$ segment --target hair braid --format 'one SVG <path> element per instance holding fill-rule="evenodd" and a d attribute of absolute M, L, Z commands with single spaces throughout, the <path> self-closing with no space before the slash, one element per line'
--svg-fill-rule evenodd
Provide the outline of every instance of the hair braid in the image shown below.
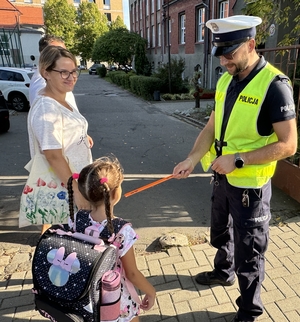
<path fill-rule="evenodd" d="M 109 230 L 109 231 L 112 235 L 114 232 L 114 230 L 111 217 L 111 212 L 110 195 L 110 189 L 107 183 L 105 183 L 103 184 L 104 188 L 103 190 L 105 206 L 105 210 L 107 221 L 107 226 Z"/>
<path fill-rule="evenodd" d="M 69 202 L 69 212 L 70 218 L 74 223 L 74 206 L 73 193 L 73 189 L 72 185 L 73 181 L 73 177 L 72 176 L 68 179 L 67 186 Z"/>

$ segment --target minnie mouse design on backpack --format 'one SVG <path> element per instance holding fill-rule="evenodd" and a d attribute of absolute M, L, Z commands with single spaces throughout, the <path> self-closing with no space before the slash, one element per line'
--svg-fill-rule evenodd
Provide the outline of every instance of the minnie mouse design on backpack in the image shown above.
<path fill-rule="evenodd" d="M 33 257 L 32 270 L 36 309 L 45 317 L 54 322 L 89 322 L 110 321 L 118 318 L 120 310 L 120 274 L 116 269 L 118 250 L 111 240 L 107 242 L 111 236 L 106 226 L 99 237 L 93 236 L 84 233 L 90 230 L 91 225 L 88 212 L 81 211 L 76 218 L 76 232 L 72 232 L 66 225 L 59 225 L 53 226 L 42 235 L 38 243 Z M 116 218 L 112 221 L 116 235 L 127 222 L 120 218 Z M 105 297 L 105 303 L 100 302 Z M 112 300 L 107 303 L 107 299 Z"/>

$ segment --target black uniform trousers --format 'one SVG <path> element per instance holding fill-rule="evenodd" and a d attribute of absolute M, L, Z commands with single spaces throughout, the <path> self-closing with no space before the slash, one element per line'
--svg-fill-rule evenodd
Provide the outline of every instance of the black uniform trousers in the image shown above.
<path fill-rule="evenodd" d="M 264 255 L 267 249 L 269 236 L 269 222 L 271 217 L 270 210 L 271 188 L 271 181 L 259 189 L 248 189 L 235 187 L 229 184 L 225 175 L 217 175 L 214 182 L 212 198 L 211 223 L 211 244 L 218 249 L 214 261 L 214 266 L 216 274 L 221 278 L 228 281 L 233 281 L 235 272 L 238 279 L 240 294 L 236 301 L 239 308 L 237 314 L 238 319 L 242 321 L 254 321 L 256 317 L 263 313 L 263 305 L 260 296 L 262 283 L 264 279 L 265 269 L 265 259 Z M 249 202 L 248 206 L 242 203 L 243 194 L 248 194 Z"/>

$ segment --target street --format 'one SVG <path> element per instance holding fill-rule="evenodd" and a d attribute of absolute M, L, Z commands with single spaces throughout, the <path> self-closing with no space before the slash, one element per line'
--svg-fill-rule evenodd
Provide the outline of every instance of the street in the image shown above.
<path fill-rule="evenodd" d="M 166 106 L 180 106 L 181 102 L 147 102 L 116 86 L 105 81 L 94 75 L 82 74 L 79 78 L 74 91 L 75 96 L 79 109 L 89 122 L 89 133 L 95 142 L 92 151 L 94 159 L 111 153 L 118 157 L 124 168 L 125 178 L 122 186 L 123 194 L 153 181 L 171 174 L 175 165 L 185 157 L 191 148 L 200 129 L 166 114 Z M 140 237 L 137 246 L 141 251 L 150 250 L 160 236 L 170 232 L 177 232 L 192 236 L 193 239 L 200 237 L 209 230 L 210 198 L 211 190 L 209 173 L 203 173 L 201 166 L 197 165 L 192 175 L 185 180 L 172 179 L 154 187 L 128 197 L 123 197 L 115 208 L 115 215 L 122 217 L 132 223 Z M 26 113 L 18 113 L 11 111 L 11 128 L 8 133 L 0 135 L 0 147 L 1 151 L 0 168 L 0 217 L 1 223 L 0 242 L 11 242 L 35 245 L 40 227 L 31 226 L 19 229 L 18 221 L 19 200 L 27 175 L 24 165 L 30 160 L 27 134 Z M 273 187 L 272 209 L 274 216 L 280 219 L 295 215 L 300 208 L 299 204 L 277 189 Z"/>
<path fill-rule="evenodd" d="M 172 173 L 174 166 L 186 156 L 199 132 L 198 128 L 167 115 L 152 104 L 134 96 L 128 92 L 99 78 L 94 75 L 82 74 L 77 82 L 74 92 L 79 109 L 89 122 L 89 134 L 94 139 L 93 157 L 97 158 L 111 153 L 118 157 L 124 168 L 125 178 L 123 185 L 123 194 Z M 203 174 L 201 166 L 197 166 L 192 177 L 185 180 L 178 180 L 172 179 L 157 186 L 121 200 L 115 209 L 115 214 L 130 221 L 137 230 L 142 244 L 149 245 L 164 233 L 175 231 L 195 235 L 201 235 L 208 229 L 209 223 L 210 199 L 210 174 Z M 0 136 L 1 159 L 0 176 L 0 197 L 2 201 L 0 206 L 1 232 L 0 241 L 26 242 L 35 243 L 29 240 L 36 237 L 40 228 L 34 227 L 18 228 L 18 215 L 19 199 L 28 172 L 23 167 L 29 160 L 29 154 L 26 119 L 27 113 L 13 113 L 10 118 L 12 127 L 8 133 Z"/>

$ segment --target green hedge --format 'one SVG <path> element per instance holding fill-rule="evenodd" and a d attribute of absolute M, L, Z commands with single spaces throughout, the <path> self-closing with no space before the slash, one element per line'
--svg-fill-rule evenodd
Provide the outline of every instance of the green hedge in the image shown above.
<path fill-rule="evenodd" d="M 109 72 L 109 76 L 112 82 L 119 86 L 129 90 L 135 94 L 142 97 L 147 100 L 153 100 L 154 91 L 160 91 L 162 85 L 162 81 L 156 77 L 137 76 L 132 72 L 126 73 L 122 71 L 117 72 Z"/>
<path fill-rule="evenodd" d="M 110 73 L 109 71 L 109 76 L 112 82 L 119 86 L 120 86 L 126 89 L 130 90 L 130 82 L 129 78 L 133 75 L 135 74 L 131 73 L 126 73 L 122 71 L 111 71 Z"/>
<path fill-rule="evenodd" d="M 96 73 L 100 76 L 98 77 L 104 78 L 106 76 L 107 72 L 107 70 L 105 66 L 101 66 L 103 67 L 99 67 L 96 69 Z"/>
<path fill-rule="evenodd" d="M 139 76 L 132 76 L 131 78 L 130 76 L 130 81 L 131 91 L 139 96 L 140 96 L 147 100 L 153 100 L 153 97 L 154 91 L 160 91 L 162 84 L 161 80 L 155 77 Z"/>

